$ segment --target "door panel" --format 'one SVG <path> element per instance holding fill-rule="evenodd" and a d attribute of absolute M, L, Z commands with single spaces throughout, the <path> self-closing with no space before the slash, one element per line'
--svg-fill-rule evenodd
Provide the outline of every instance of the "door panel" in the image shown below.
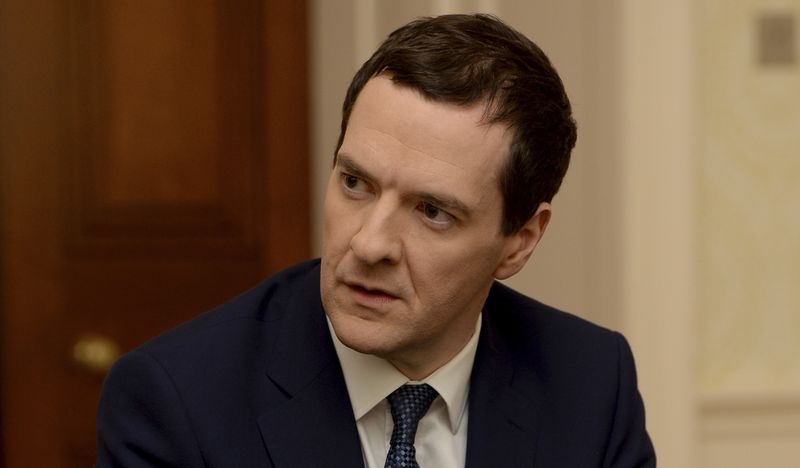
<path fill-rule="evenodd" d="M 104 364 L 114 353 L 127 351 L 148 338 L 223 301 L 280 268 L 309 256 L 305 7 L 303 2 L 185 0 L 181 1 L 15 0 L 0 4 L 0 143 L 2 203 L 0 326 L 2 466 L 90 466 L 94 459 L 94 410 L 103 375 L 90 362 Z"/>

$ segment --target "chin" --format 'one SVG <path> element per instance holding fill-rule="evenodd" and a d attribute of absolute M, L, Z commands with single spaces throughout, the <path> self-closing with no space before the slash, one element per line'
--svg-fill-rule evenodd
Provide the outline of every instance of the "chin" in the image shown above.
<path fill-rule="evenodd" d="M 329 315 L 335 334 L 343 344 L 349 348 L 361 353 L 375 355 L 380 357 L 384 356 L 390 351 L 386 349 L 387 341 L 379 329 L 381 324 L 344 313 L 334 313 Z"/>

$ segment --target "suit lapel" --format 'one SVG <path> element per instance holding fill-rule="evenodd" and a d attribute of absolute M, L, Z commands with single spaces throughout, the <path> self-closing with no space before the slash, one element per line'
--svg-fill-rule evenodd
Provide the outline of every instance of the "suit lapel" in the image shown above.
<path fill-rule="evenodd" d="M 319 272 L 318 268 L 297 286 L 283 308 L 284 312 L 271 320 L 269 342 L 273 343 L 266 369 L 267 376 L 273 385 L 268 389 L 267 406 L 258 419 L 260 431 L 273 465 L 278 468 L 303 466 L 350 467 L 363 466 L 363 458 L 357 430 L 343 375 L 333 346 L 319 295 Z M 533 466 L 540 427 L 541 403 L 544 399 L 543 386 L 535 370 L 516 364 L 506 337 L 510 332 L 501 324 L 504 313 L 502 303 L 493 304 L 491 293 L 485 307 L 481 334 L 470 383 L 466 468 L 508 466 Z"/>
<path fill-rule="evenodd" d="M 297 287 L 288 301 L 285 312 L 271 327 L 275 330 L 274 341 L 266 371 L 268 377 L 275 386 L 267 408 L 258 419 L 262 437 L 275 468 L 288 468 L 302 466 L 351 467 L 362 466 L 363 460 L 358 434 L 344 379 L 330 336 L 319 296 L 319 270 L 315 268 L 315 274 L 309 275 L 305 281 Z"/>
<path fill-rule="evenodd" d="M 495 310 L 488 300 L 484 312 L 482 329 L 470 383 L 468 432 L 466 468 L 509 466 L 533 466 L 540 423 L 538 416 L 543 395 L 541 383 L 535 373 L 528 369 L 515 365 L 512 353 L 506 341 L 500 337 L 501 326 L 498 322 L 503 310 Z"/>

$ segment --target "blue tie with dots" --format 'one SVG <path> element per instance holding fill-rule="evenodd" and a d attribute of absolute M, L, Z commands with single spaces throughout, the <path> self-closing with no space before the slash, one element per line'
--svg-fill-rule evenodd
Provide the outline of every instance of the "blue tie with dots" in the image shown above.
<path fill-rule="evenodd" d="M 391 411 L 394 422 L 394 427 L 390 442 L 390 447 L 384 468 L 419 468 L 415 455 L 414 439 L 419 421 L 427 411 L 438 394 L 429 384 L 413 385 L 407 384 L 400 387 L 387 397 L 391 407 Z"/>

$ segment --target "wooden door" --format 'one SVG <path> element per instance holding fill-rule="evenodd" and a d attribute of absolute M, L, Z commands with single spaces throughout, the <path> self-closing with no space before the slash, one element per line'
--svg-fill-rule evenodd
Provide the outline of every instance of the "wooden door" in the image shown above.
<path fill-rule="evenodd" d="M 103 353 L 126 350 L 255 284 L 262 277 L 309 255 L 305 2 L 195 0 L 7 0 L 0 3 L 0 230 L 0 354 L 0 433 L 0 467 L 87 467 L 94 462 L 94 411 L 103 375 Z"/>

